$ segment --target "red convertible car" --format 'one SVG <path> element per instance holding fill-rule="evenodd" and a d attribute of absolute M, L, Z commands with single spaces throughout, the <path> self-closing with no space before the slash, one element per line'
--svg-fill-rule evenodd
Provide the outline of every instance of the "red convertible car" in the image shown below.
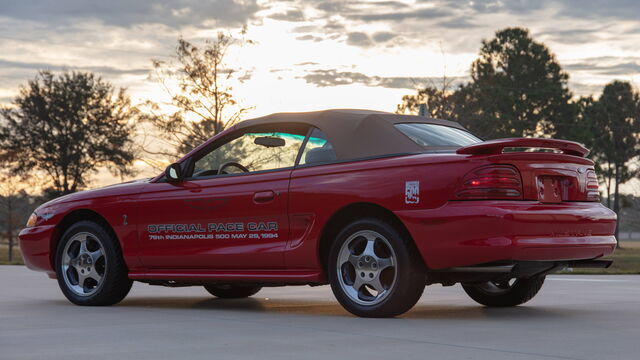
<path fill-rule="evenodd" d="M 539 291 L 548 273 L 569 267 L 608 267 L 610 261 L 598 259 L 614 252 L 616 215 L 599 202 L 598 184 L 592 161 L 585 158 L 589 151 L 579 144 L 562 140 L 518 138 L 482 141 L 455 122 L 363 110 L 330 110 L 316 112 L 275 114 L 240 123 L 205 142 L 156 177 L 72 194 L 51 201 L 37 208 L 19 238 L 26 265 L 56 278 L 65 296 L 77 305 L 109 305 L 122 301 L 135 281 L 168 286 L 200 285 L 217 297 L 234 298 L 251 296 L 265 286 L 330 284 L 338 301 L 350 312 L 359 316 L 384 317 L 399 315 L 413 307 L 428 284 L 461 285 L 472 299 L 487 306 L 514 306 L 528 301 Z"/>

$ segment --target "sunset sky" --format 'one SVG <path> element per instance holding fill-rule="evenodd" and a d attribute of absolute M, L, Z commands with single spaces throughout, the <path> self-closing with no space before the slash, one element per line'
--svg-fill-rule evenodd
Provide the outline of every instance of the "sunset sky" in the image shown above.
<path fill-rule="evenodd" d="M 371 1 L 294 0 L 286 1 L 218 0 L 98 1 L 47 0 L 34 1 L 0 0 L 0 104 L 8 105 L 18 89 L 40 69 L 93 71 L 118 86 L 127 87 L 134 102 L 150 99 L 162 101 L 164 94 L 150 77 L 151 59 L 170 60 L 178 37 L 198 43 L 224 29 L 236 34 L 245 25 L 249 27 L 246 37 L 257 43 L 233 50 L 228 60 L 231 67 L 241 70 L 242 81 L 235 84 L 236 94 L 243 105 L 255 107 L 250 117 L 274 112 L 314 110 L 328 108 L 362 108 L 393 111 L 403 95 L 412 93 L 415 87 L 429 83 L 437 84 L 443 74 L 457 81 L 467 80 L 470 65 L 477 55 L 481 40 L 492 37 L 496 30 L 511 26 L 528 27 L 536 40 L 544 42 L 555 54 L 570 77 L 570 88 L 576 95 L 597 94 L 607 82 L 617 78 L 640 85 L 640 4 L 637 0 L 529 1 L 445 1 L 441 0 Z"/>

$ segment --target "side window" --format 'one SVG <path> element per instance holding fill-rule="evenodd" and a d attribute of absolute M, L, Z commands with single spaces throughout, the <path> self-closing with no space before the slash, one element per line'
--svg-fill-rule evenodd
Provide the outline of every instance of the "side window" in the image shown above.
<path fill-rule="evenodd" d="M 280 132 L 248 132 L 222 145 L 195 161 L 193 173 L 194 178 L 216 175 L 262 171 L 293 167 L 300 148 L 305 138 L 304 134 L 299 134 Z"/>
<path fill-rule="evenodd" d="M 300 165 L 304 165 L 325 163 L 335 161 L 337 158 L 332 145 L 328 140 L 325 134 L 320 130 L 315 127 L 313 131 L 312 131 L 303 151 L 300 161 Z"/>

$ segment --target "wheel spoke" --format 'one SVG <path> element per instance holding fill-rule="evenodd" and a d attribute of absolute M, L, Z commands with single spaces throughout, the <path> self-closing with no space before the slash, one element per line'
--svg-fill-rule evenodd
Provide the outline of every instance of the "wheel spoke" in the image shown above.
<path fill-rule="evenodd" d="M 377 260 L 379 271 L 381 271 L 389 267 L 390 267 L 394 266 L 392 258 L 378 258 Z"/>
<path fill-rule="evenodd" d="M 78 258 L 74 258 L 76 259 L 71 259 L 70 263 L 69 261 L 69 266 L 75 269 L 76 269 L 77 272 L 80 273 L 80 269 L 82 268 L 80 265 L 80 260 L 79 262 Z"/>
<path fill-rule="evenodd" d="M 357 263 L 358 265 L 359 256 L 358 256 L 351 254 L 350 254 L 347 261 L 353 265 L 353 267 L 357 269 L 358 268 Z"/>
<path fill-rule="evenodd" d="M 79 254 L 84 254 L 89 252 L 87 248 L 87 242 L 86 237 L 85 235 L 85 239 L 80 241 L 80 250 Z"/>
<path fill-rule="evenodd" d="M 364 282 L 360 276 L 359 275 L 357 273 L 354 281 L 353 288 L 357 291 L 355 292 L 359 292 L 360 288 L 363 286 Z"/>
<path fill-rule="evenodd" d="M 72 260 L 71 256 L 65 251 L 64 253 L 63 251 L 63 256 L 62 260 L 63 264 L 70 264 L 70 263 Z"/>
<path fill-rule="evenodd" d="M 86 280 L 89 277 L 79 272 L 78 273 L 78 286 L 84 289 L 84 284 Z"/>
<path fill-rule="evenodd" d="M 96 263 L 104 254 L 102 248 L 99 248 L 99 249 L 95 251 L 90 253 L 91 258 L 94 265 L 94 267 Z"/>
<path fill-rule="evenodd" d="M 100 283 L 101 279 L 102 281 L 102 276 L 95 271 L 95 269 L 89 273 L 87 277 L 90 278 L 94 279 L 97 283 Z"/>
<path fill-rule="evenodd" d="M 63 271 L 64 276 L 65 276 L 70 280 L 71 280 L 74 270 L 77 274 L 77 269 L 76 271 L 75 268 L 67 266 L 63 266 Z M 72 283 L 71 285 L 73 285 Z"/>
<path fill-rule="evenodd" d="M 375 289 L 378 293 L 378 295 L 382 293 L 382 292 L 386 290 L 382 284 L 380 280 L 379 276 L 367 284 L 369 285 Z"/>
<path fill-rule="evenodd" d="M 375 237 L 369 238 L 367 235 L 367 243 L 365 248 L 363 252 L 363 255 L 368 255 L 375 258 L 377 257 L 375 254 L 374 248 L 375 244 Z"/>

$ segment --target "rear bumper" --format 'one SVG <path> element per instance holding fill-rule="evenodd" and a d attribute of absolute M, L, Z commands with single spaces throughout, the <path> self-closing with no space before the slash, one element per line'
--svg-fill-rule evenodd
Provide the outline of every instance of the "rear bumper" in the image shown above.
<path fill-rule="evenodd" d="M 51 277 L 55 277 L 55 272 L 52 266 L 50 240 L 55 230 L 55 225 L 41 225 L 23 229 L 19 234 L 20 247 L 25 264 L 29 269 L 46 272 Z"/>
<path fill-rule="evenodd" d="M 407 227 L 427 265 L 431 269 L 439 269 L 509 260 L 536 261 L 555 261 L 591 259 L 611 254 L 616 246 L 615 232 L 616 216 L 614 212 L 599 203 L 580 202 L 555 204 L 542 204 L 536 201 L 452 201 L 437 209 L 399 211 L 395 213 Z"/>

